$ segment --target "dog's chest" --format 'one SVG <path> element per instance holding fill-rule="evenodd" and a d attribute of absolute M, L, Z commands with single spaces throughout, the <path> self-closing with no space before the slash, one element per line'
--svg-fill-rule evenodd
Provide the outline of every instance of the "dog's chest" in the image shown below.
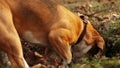
<path fill-rule="evenodd" d="M 23 34 L 23 38 L 28 41 L 31 42 L 36 43 L 40 43 L 40 41 L 35 37 L 31 31 L 25 31 Z"/>
<path fill-rule="evenodd" d="M 42 32 L 38 32 L 37 30 L 37 32 L 28 30 L 27 31 L 23 31 L 22 35 L 21 33 L 23 39 L 29 42 L 34 43 L 45 45 L 47 45 L 48 41 L 47 34 Z"/>

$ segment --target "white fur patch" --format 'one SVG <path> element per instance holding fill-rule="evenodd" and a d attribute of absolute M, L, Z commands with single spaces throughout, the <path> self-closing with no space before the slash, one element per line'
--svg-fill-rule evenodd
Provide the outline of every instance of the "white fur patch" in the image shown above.
<path fill-rule="evenodd" d="M 23 59 L 25 66 L 25 68 L 30 68 L 26 61 L 24 60 L 26 59 Z"/>
<path fill-rule="evenodd" d="M 74 46 L 77 46 L 79 48 L 80 54 L 81 55 L 82 55 L 88 52 L 92 47 L 91 45 L 87 45 L 85 41 L 81 41 L 81 42 Z"/>
<path fill-rule="evenodd" d="M 33 43 L 40 43 L 34 36 L 31 31 L 27 31 L 23 33 L 25 34 L 23 36 L 25 39 L 26 40 Z"/>

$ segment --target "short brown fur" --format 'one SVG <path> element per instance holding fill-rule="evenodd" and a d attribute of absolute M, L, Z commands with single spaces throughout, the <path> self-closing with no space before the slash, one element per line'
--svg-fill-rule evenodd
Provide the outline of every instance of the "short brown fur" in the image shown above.
<path fill-rule="evenodd" d="M 20 66 L 18 67 L 23 68 L 25 68 L 25 65 L 23 59 L 24 59 L 23 56 L 22 49 L 19 37 L 21 37 L 26 40 L 30 42 L 35 43 L 34 41 L 29 39 L 25 34 L 29 35 L 29 33 L 31 38 L 31 34 L 36 41 L 37 39 L 37 42 L 44 45 L 48 45 L 54 48 L 61 58 L 64 60 L 65 64 L 70 63 L 72 58 L 71 52 L 70 49 L 69 44 L 74 43 L 77 41 L 83 30 L 84 25 L 82 21 L 79 17 L 75 15 L 71 12 L 62 6 L 56 3 L 55 1 L 51 0 L 1 0 L 0 3 L 0 49 L 6 52 L 7 52 L 9 58 L 14 67 Z M 100 48 L 102 49 L 103 47 L 104 42 L 102 38 L 98 33 L 96 34 L 97 31 L 92 27 L 91 26 L 93 25 L 88 25 L 87 29 L 88 29 L 86 34 L 85 35 L 84 40 L 89 44 L 94 44 L 93 40 L 98 40 L 95 42 L 98 42 Z M 91 37 L 92 35 L 92 39 L 90 39 Z M 88 31 L 89 29 L 89 33 Z M 94 34 L 95 32 L 95 36 Z"/>

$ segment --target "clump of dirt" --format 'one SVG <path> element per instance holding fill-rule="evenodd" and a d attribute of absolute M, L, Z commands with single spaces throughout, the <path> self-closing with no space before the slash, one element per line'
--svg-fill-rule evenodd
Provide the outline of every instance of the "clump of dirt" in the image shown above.
<path fill-rule="evenodd" d="M 55 50 L 50 49 L 52 48 L 47 47 L 43 47 L 43 46 L 39 44 L 35 44 L 22 40 L 22 43 L 24 56 L 27 62 L 32 68 L 37 68 L 35 67 L 40 68 L 40 67 L 45 68 L 54 68 L 52 67 L 57 68 L 57 67 L 60 68 L 62 64 L 62 60 L 60 58 L 54 51 Z"/>

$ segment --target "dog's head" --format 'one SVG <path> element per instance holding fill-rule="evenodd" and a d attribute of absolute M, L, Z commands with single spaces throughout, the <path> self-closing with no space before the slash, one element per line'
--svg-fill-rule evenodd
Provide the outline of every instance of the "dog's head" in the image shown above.
<path fill-rule="evenodd" d="M 78 39 L 79 40 L 76 45 L 74 45 L 72 49 L 73 49 L 73 59 L 75 59 L 76 57 L 77 60 L 83 56 L 83 55 L 87 53 L 89 56 L 89 57 L 93 57 L 94 55 L 99 53 L 100 57 L 103 53 L 104 47 L 105 42 L 104 44 L 104 41 L 102 37 L 92 25 L 89 21 L 85 19 L 85 18 L 83 15 L 79 17 L 83 20 L 84 26 L 84 27 L 83 31 L 80 36 L 83 36 L 78 38 L 82 38 L 80 40 Z"/>

